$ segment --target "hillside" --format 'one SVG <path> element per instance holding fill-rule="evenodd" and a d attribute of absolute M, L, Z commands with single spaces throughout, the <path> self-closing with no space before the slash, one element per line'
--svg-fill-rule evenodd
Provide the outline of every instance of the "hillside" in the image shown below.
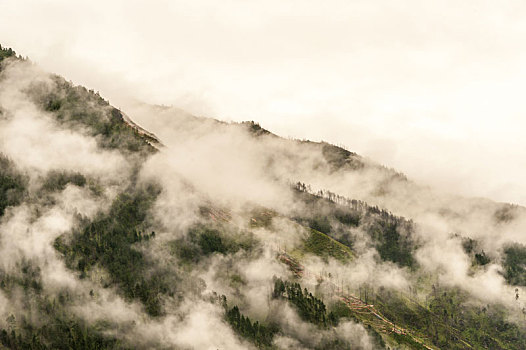
<path fill-rule="evenodd" d="M 195 116 L 173 108 L 143 105 L 120 111 L 97 93 L 42 70 L 10 49 L 0 48 L 0 349 L 23 349 L 523 349 L 526 343 L 525 304 L 526 268 L 525 209 L 519 206 L 438 192 L 344 148 L 327 143 L 282 138 L 254 122 L 231 123 Z"/>

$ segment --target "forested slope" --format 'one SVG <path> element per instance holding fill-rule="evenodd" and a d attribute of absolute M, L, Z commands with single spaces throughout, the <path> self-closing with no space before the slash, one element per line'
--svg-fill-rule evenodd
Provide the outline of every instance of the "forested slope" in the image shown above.
<path fill-rule="evenodd" d="M 0 348 L 16 349 L 430 349 L 523 349 L 526 339 L 523 298 L 526 275 L 526 244 L 521 234 L 526 227 L 524 207 L 440 194 L 409 181 L 404 175 L 330 143 L 280 138 L 253 122 L 229 123 L 156 108 L 148 109 L 149 117 L 163 128 L 154 130 L 161 140 L 138 127 L 97 93 L 45 72 L 4 47 L 0 51 Z"/>

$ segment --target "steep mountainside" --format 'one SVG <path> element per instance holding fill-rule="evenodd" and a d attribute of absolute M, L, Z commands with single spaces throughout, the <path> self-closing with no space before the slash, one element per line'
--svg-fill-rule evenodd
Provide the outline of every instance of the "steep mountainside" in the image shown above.
<path fill-rule="evenodd" d="M 280 138 L 254 122 L 230 123 L 194 116 L 172 108 L 142 105 L 130 107 L 125 114 L 94 92 L 47 73 L 9 49 L 0 48 L 0 349 L 503 349 L 524 349 L 526 342 L 524 291 L 526 284 L 526 217 L 524 207 L 440 193 L 410 181 L 403 175 L 342 148 L 327 143 Z"/>

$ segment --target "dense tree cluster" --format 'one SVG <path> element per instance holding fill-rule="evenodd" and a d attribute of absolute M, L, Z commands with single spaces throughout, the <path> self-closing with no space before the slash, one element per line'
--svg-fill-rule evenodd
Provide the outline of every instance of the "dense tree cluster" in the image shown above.
<path fill-rule="evenodd" d="M 328 311 L 323 301 L 315 296 L 306 289 L 302 289 L 300 284 L 287 281 L 277 278 L 274 283 L 273 298 L 282 298 L 286 299 L 294 305 L 298 311 L 299 316 L 306 321 L 310 322 L 324 328 L 336 325 L 338 321 L 334 313 Z"/>
<path fill-rule="evenodd" d="M 0 45 L 0 61 L 4 59 L 9 57 L 16 56 L 16 52 L 10 48 L 5 48 Z"/>
<path fill-rule="evenodd" d="M 150 185 L 143 188 L 132 189 L 119 195 L 113 203 L 109 213 L 105 215 L 101 215 L 92 222 L 84 221 L 81 229 L 73 235 L 73 239 L 67 242 L 59 236 L 55 243 L 55 248 L 64 254 L 68 267 L 79 270 L 81 279 L 95 266 L 100 266 L 106 269 L 111 277 L 110 283 L 117 284 L 128 299 L 137 298 L 144 304 L 147 312 L 154 317 L 162 313 L 160 295 L 170 291 L 164 276 L 161 272 L 151 274 L 147 277 L 145 272 L 149 264 L 142 252 L 134 248 L 134 244 L 156 237 L 154 232 L 149 233 L 145 231 L 145 223 L 147 212 L 160 191 L 155 185 Z"/>
<path fill-rule="evenodd" d="M 81 187 L 86 186 L 87 180 L 85 176 L 78 172 L 70 172 L 53 170 L 49 172 L 43 183 L 42 188 L 43 190 L 52 192 L 55 191 L 60 191 L 64 190 L 67 185 L 70 184 Z"/>
<path fill-rule="evenodd" d="M 513 285 L 517 285 L 526 286 L 526 246 L 518 243 L 513 244 L 509 244 L 504 250 L 504 257 L 503 266 L 505 270 L 504 273 L 504 277 L 506 278 L 507 282 Z"/>
<path fill-rule="evenodd" d="M 19 204 L 25 193 L 28 180 L 26 176 L 22 175 L 16 168 L 13 162 L 0 153 L 0 217 L 3 215 L 6 208 L 12 206 Z"/>
<path fill-rule="evenodd" d="M 386 261 L 391 261 L 403 267 L 404 266 L 411 267 L 415 265 L 415 260 L 413 256 L 413 252 L 415 248 L 411 237 L 412 229 L 411 225 L 404 225 L 403 221 L 379 220 L 367 226 L 367 231 L 369 234 L 376 242 L 376 248 L 381 258 Z"/>
<path fill-rule="evenodd" d="M 462 245 L 464 252 L 472 258 L 472 264 L 482 266 L 486 265 L 491 262 L 490 257 L 486 254 L 484 250 L 479 247 L 479 242 L 473 239 L 469 238 L 462 238 Z"/>
<path fill-rule="evenodd" d="M 28 58 L 24 58 L 20 55 L 17 55 L 15 51 L 13 50 L 14 49 L 2 47 L 0 44 L 0 64 L 4 59 L 12 57 L 22 60 L 26 59 Z M 1 67 L 0 65 L 0 69 L 1 71 Z"/>
<path fill-rule="evenodd" d="M 230 325 L 238 334 L 254 343 L 254 344 L 260 348 L 269 348 L 272 346 L 273 336 L 278 330 L 275 325 L 266 326 L 259 323 L 258 321 L 252 322 L 250 318 L 241 314 L 238 307 L 235 306 L 230 309 L 227 308 L 226 315 L 226 319 Z"/>
<path fill-rule="evenodd" d="M 197 224 L 189 229 L 184 238 L 178 239 L 171 242 L 172 252 L 184 263 L 197 263 L 204 257 L 211 255 L 215 253 L 220 254 L 228 254 L 235 253 L 241 250 L 249 251 L 254 247 L 256 243 L 254 238 L 250 232 L 239 232 L 225 226 L 216 224 Z"/>
<path fill-rule="evenodd" d="M 127 349 L 117 339 L 104 336 L 91 327 L 79 321 L 56 318 L 51 320 L 49 324 L 35 327 L 26 322 L 20 329 L 0 330 L 0 344 L 9 349 L 18 350 L 69 350 L 73 349 L 86 350 Z"/>

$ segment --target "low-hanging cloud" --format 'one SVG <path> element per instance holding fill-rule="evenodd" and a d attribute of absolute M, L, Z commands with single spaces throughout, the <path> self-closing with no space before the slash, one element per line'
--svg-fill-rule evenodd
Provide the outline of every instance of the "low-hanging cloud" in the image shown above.
<path fill-rule="evenodd" d="M 413 1 L 375 4 L 365 1 L 346 2 L 341 0 L 283 4 L 276 1 L 240 3 L 231 1 L 211 2 L 156 1 L 146 6 L 140 1 L 89 2 L 81 6 L 59 0 L 43 3 L 36 1 L 4 1 L 0 6 L 3 45 L 11 45 L 51 70 L 89 87 L 99 89 L 119 107 L 126 107 L 130 97 L 149 103 L 172 105 L 186 109 L 195 114 L 234 120 L 256 119 L 281 135 L 343 143 L 363 154 L 403 171 L 419 181 L 448 191 L 525 204 L 523 179 L 525 173 L 521 140 L 523 106 L 520 91 L 524 90 L 525 72 L 522 57 L 526 49 L 521 40 L 525 29 L 521 19 L 526 7 L 516 2 L 482 3 L 477 1 L 432 3 Z M 37 34 L 25 24 L 32 23 L 40 29 Z"/>
<path fill-rule="evenodd" d="M 299 181 L 312 186 L 312 191 L 329 190 L 349 198 L 361 200 L 414 220 L 413 241 L 418 271 L 381 260 L 372 238 L 365 230 L 369 218 L 358 228 L 343 228 L 345 234 L 354 239 L 353 260 L 345 263 L 305 252 L 302 263 L 307 275 L 300 282 L 329 303 L 335 301 L 335 289 L 340 286 L 354 293 L 364 286 L 404 291 L 417 283 L 420 277 L 464 290 L 480 302 L 499 303 L 513 310 L 513 287 L 507 284 L 502 271 L 502 248 L 511 241 L 525 243 L 520 231 L 526 227 L 525 215 L 519 209 L 509 221 L 497 221 L 494 216 L 504 205 L 482 199 L 468 199 L 417 184 L 367 159 L 351 155 L 361 166 L 337 168 L 325 157 L 323 144 L 281 138 L 263 132 L 251 124 L 242 125 L 195 117 L 180 110 L 127 103 L 129 115 L 158 136 L 163 144 L 137 168 L 137 161 L 117 149 L 102 148 L 82 127 L 73 128 L 57 123 L 52 113 L 44 111 L 28 98 L 27 90 L 35 86 L 53 91 L 56 87 L 52 78 L 30 63 L 6 63 L 1 74 L 0 105 L 0 152 L 12 160 L 18 170 L 30 177 L 26 201 L 8 209 L 0 221 L 0 261 L 3 270 L 16 274 L 20 261 L 29 260 L 40 268 L 44 292 L 52 295 L 66 289 L 74 297 L 68 309 L 91 324 L 106 321 L 111 323 L 108 334 L 145 347 L 217 348 L 244 349 L 253 346 L 238 337 L 224 319 L 224 308 L 209 295 L 225 294 L 230 306 L 239 304 L 243 313 L 260 322 L 277 321 L 284 333 L 275 337 L 274 344 L 282 348 L 313 348 L 335 335 L 358 348 L 373 349 L 370 337 L 364 327 L 351 322 L 344 322 L 334 329 L 322 330 L 303 320 L 292 306 L 281 300 L 270 300 L 274 277 L 293 278 L 293 273 L 276 258 L 284 250 L 301 249 L 310 231 L 298 223 L 298 215 L 312 216 L 322 214 L 296 198 L 290 184 Z M 135 242 L 131 248 L 144 254 L 148 267 L 144 274 L 148 278 L 158 270 L 171 276 L 175 292 L 162 295 L 161 303 L 165 312 L 156 318 L 149 316 L 140 302 L 122 296 L 118 285 L 106 286 L 103 268 L 95 266 L 88 278 L 80 278 L 78 272 L 68 268 L 53 244 L 59 236 L 68 239 L 81 220 L 89 220 L 108 212 L 113 199 L 130 185 L 145 186 L 153 183 L 162 189 L 147 213 L 147 227 L 140 229 L 156 231 L 147 242 Z M 172 249 L 180 240 L 189 239 L 196 224 L 226 228 L 223 239 L 228 240 L 238 234 L 251 238 L 252 248 L 243 246 L 234 252 L 210 253 L 189 267 Z M 52 171 L 79 172 L 102 186 L 103 192 L 70 183 L 51 194 L 43 194 L 43 182 Z M 460 235 L 476 239 L 493 259 L 486 267 L 474 267 L 470 257 L 463 249 Z M 5 296 L 0 290 L 0 306 L 5 299 L 14 306 L 0 307 L 0 322 L 12 313 L 24 314 L 21 293 Z M 251 215 L 258 210 L 272 218 L 263 225 Z M 287 105 L 275 103 L 272 108 L 286 109 Z M 421 297 L 430 291 L 426 284 Z M 156 90 L 147 85 L 148 94 Z M 259 104 L 252 101 L 251 109 Z"/>

